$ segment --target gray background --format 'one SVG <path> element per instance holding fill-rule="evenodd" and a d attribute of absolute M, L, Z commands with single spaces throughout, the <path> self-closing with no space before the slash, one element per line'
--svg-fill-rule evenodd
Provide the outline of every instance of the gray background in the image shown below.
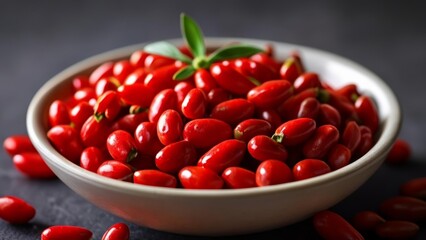
<path fill-rule="evenodd" d="M 0 1 L 0 140 L 10 135 L 26 133 L 25 120 L 26 109 L 34 93 L 51 77 L 63 69 L 80 60 L 104 51 L 135 43 L 180 37 L 178 18 L 180 13 L 185 12 L 197 20 L 207 36 L 245 37 L 290 42 L 327 50 L 351 59 L 369 68 L 385 80 L 397 94 L 403 108 L 404 120 L 400 136 L 409 141 L 413 149 L 413 157 L 408 165 L 398 167 L 385 165 L 359 190 L 334 208 L 346 218 L 352 217 L 358 210 L 376 209 L 380 201 L 397 194 L 399 185 L 408 179 L 426 175 L 426 133 L 424 104 L 426 100 L 424 71 L 426 66 L 426 3 L 419 1 L 306 1 L 163 1 L 47 1 Z M 14 169 L 11 159 L 2 151 L 0 155 L 0 195 L 14 195 L 27 199 L 39 211 L 30 224 L 22 226 L 12 226 L 0 220 L 0 239 L 37 239 L 44 228 L 51 225 L 69 224 L 87 227 L 95 233 L 96 239 L 100 239 L 106 228 L 121 219 L 99 209 L 76 195 L 58 180 L 48 181 L 35 181 L 25 178 Z M 228 239 L 317 239 L 309 220 L 289 227 L 247 236 Z M 130 224 L 133 239 L 204 239 L 164 233 Z M 426 239 L 426 227 L 423 222 L 421 233 L 417 239 Z"/>

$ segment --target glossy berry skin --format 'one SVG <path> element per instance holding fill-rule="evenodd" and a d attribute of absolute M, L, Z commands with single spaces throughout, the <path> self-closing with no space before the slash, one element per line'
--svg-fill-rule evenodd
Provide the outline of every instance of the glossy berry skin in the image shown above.
<path fill-rule="evenodd" d="M 190 121 L 184 126 L 183 135 L 184 140 L 191 142 L 195 147 L 200 148 L 210 148 L 219 143 L 223 141 L 232 137 L 232 129 L 229 124 L 223 121 L 216 119 L 204 118 L 202 119 L 197 119 Z"/>
<path fill-rule="evenodd" d="M 367 126 L 361 125 L 360 128 L 361 136 L 361 140 L 355 152 L 357 157 L 363 156 L 365 154 L 370 150 L 374 143 L 373 140 L 372 132 L 371 131 Z"/>
<path fill-rule="evenodd" d="M 180 112 L 181 111 L 181 107 L 184 100 L 186 96 L 191 90 L 195 88 L 193 84 L 191 82 L 187 81 L 182 81 L 175 85 L 175 86 L 173 90 L 176 92 L 177 98 L 177 108 Z"/>
<path fill-rule="evenodd" d="M 222 173 L 224 169 L 230 167 L 239 165 L 243 159 L 246 151 L 246 146 L 245 142 L 239 140 L 233 139 L 228 139 L 216 145 L 206 152 L 199 160 L 197 165 L 201 167 L 208 168 L 220 174 Z"/>
<path fill-rule="evenodd" d="M 379 126 L 379 118 L 377 109 L 373 101 L 370 97 L 363 95 L 359 97 L 358 97 L 354 104 L 357 115 L 361 121 L 363 125 L 365 125 L 371 129 L 373 135 L 375 134 Z"/>
<path fill-rule="evenodd" d="M 231 99 L 231 94 L 227 91 L 222 88 L 215 88 L 211 90 L 207 93 L 207 95 L 208 105 L 210 109 L 223 102 Z"/>
<path fill-rule="evenodd" d="M 309 88 L 299 93 L 294 95 L 289 98 L 279 106 L 278 106 L 277 110 L 282 119 L 286 120 L 290 120 L 296 118 L 298 114 L 300 107 L 301 104 L 305 99 L 310 98 L 316 98 L 318 94 L 318 88 Z"/>
<path fill-rule="evenodd" d="M 90 85 L 94 86 L 100 79 L 111 76 L 113 75 L 113 71 L 114 63 L 112 62 L 105 62 L 99 66 L 91 73 L 89 77 L 89 81 Z"/>
<path fill-rule="evenodd" d="M 321 87 L 321 83 L 318 74 L 311 72 L 306 72 L 297 77 L 293 83 L 294 89 L 295 92 L 298 93 L 310 88 L 317 88 Z"/>
<path fill-rule="evenodd" d="M 144 63 L 144 67 L 146 68 L 150 71 L 152 71 L 163 68 L 164 67 L 170 66 L 175 64 L 176 62 L 175 60 L 170 58 L 158 55 L 152 54 L 148 54 L 145 58 Z"/>
<path fill-rule="evenodd" d="M 107 230 L 102 237 L 102 240 L 129 240 L 130 238 L 130 230 L 128 226 L 124 223 L 115 223 L 107 229 Z"/>
<path fill-rule="evenodd" d="M 117 92 L 113 91 L 107 91 L 98 98 L 96 103 L 94 107 L 94 113 L 97 118 L 100 119 L 104 117 L 108 119 L 112 120 L 116 118 L 120 112 L 121 108 L 120 97 L 119 97 Z"/>
<path fill-rule="evenodd" d="M 96 102 L 97 96 L 95 91 L 96 90 L 90 87 L 86 87 L 75 92 L 73 96 L 73 101 L 76 102 L 87 102 L 91 104 L 92 106 Z"/>
<path fill-rule="evenodd" d="M 271 125 L 273 129 L 275 129 L 280 125 L 282 124 L 282 120 L 281 117 L 275 109 L 267 109 L 263 110 L 260 110 L 256 115 L 257 118 L 262 119 L 268 121 Z"/>
<path fill-rule="evenodd" d="M 159 118 L 164 111 L 169 109 L 173 109 L 176 110 L 177 108 L 177 101 L 178 101 L 176 92 L 172 89 L 165 89 L 156 94 L 149 108 L 148 116 L 150 121 L 153 122 L 157 122 Z"/>
<path fill-rule="evenodd" d="M 107 160 L 102 163 L 97 170 L 97 174 L 110 178 L 111 178 L 124 181 L 130 181 L 132 180 L 133 172 L 132 168 L 127 164 L 114 160 Z"/>
<path fill-rule="evenodd" d="M 293 83 L 303 72 L 302 71 L 302 67 L 300 66 L 298 61 L 293 57 L 290 57 L 286 59 L 280 69 L 280 73 L 281 79 L 284 79 L 289 81 Z"/>
<path fill-rule="evenodd" d="M 344 145 L 340 144 L 336 144 L 328 153 L 326 159 L 327 162 L 331 169 L 334 170 L 341 168 L 349 164 L 352 156 L 350 149 L 348 148 Z"/>
<path fill-rule="evenodd" d="M 245 96 L 250 90 L 256 86 L 255 84 L 251 82 L 249 78 L 243 75 L 234 69 L 230 66 L 228 66 L 218 63 L 212 64 L 210 68 L 210 72 L 216 81 L 218 85 L 227 91 L 238 96 Z"/>
<path fill-rule="evenodd" d="M 137 127 L 140 123 L 148 121 L 148 114 L 146 111 L 138 112 L 136 109 L 136 113 L 133 113 L 127 114 L 123 116 L 115 121 L 112 127 L 113 129 L 118 130 L 120 129 L 128 132 L 133 135 Z"/>
<path fill-rule="evenodd" d="M 293 93 L 292 85 L 289 81 L 285 80 L 272 80 L 264 83 L 250 90 L 247 94 L 247 100 L 253 103 L 257 108 L 261 108 L 265 109 L 268 108 L 275 108 L 290 97 Z"/>
<path fill-rule="evenodd" d="M 213 77 L 208 70 L 201 68 L 202 69 L 198 69 L 194 75 L 194 80 L 195 86 L 199 89 L 200 89 L 205 93 L 207 94 L 209 92 L 213 89 L 218 87 L 218 86 L 215 79 Z"/>
<path fill-rule="evenodd" d="M 346 146 L 351 152 L 354 152 L 357 148 L 361 141 L 361 132 L 358 125 L 355 121 L 350 121 L 348 122 L 347 122 L 342 134 L 341 139 L 342 144 Z"/>
<path fill-rule="evenodd" d="M 160 150 L 165 146 L 159 141 L 157 131 L 157 124 L 152 122 L 141 122 L 137 127 L 135 131 L 134 136 L 138 150 L 141 154 L 145 154 L 153 156 L 155 156 L 159 150 Z"/>
<path fill-rule="evenodd" d="M 56 226 L 52 226 L 44 230 L 41 235 L 41 240 L 58 240 L 63 239 L 84 240 L 88 240 L 92 239 L 93 233 L 89 230 L 83 227 L 76 226 L 62 225 L 64 226 L 58 225 Z"/>
<path fill-rule="evenodd" d="M 321 105 L 319 101 L 316 98 L 310 97 L 308 98 L 307 98 L 301 102 L 297 115 L 297 118 L 309 118 L 316 119 L 320 111 L 320 107 Z"/>
<path fill-rule="evenodd" d="M 130 73 L 134 70 L 134 66 L 131 64 L 129 60 L 122 60 L 115 62 L 113 68 L 113 76 L 122 84 Z"/>
<path fill-rule="evenodd" d="M 421 199 L 426 200 L 426 177 L 422 177 L 418 178 L 415 178 L 403 183 L 400 187 L 400 193 L 401 195 L 413 197 Z"/>
<path fill-rule="evenodd" d="M 412 239 L 416 237 L 420 229 L 420 227 L 416 224 L 412 222 L 408 221 L 394 220 L 389 220 L 377 226 L 374 230 L 375 234 L 382 239 Z"/>
<path fill-rule="evenodd" d="M 89 83 L 89 79 L 88 76 L 84 75 L 82 75 L 74 77 L 73 82 L 72 80 L 72 85 L 74 90 L 77 91 L 83 88 L 90 87 Z"/>
<path fill-rule="evenodd" d="M 347 84 L 336 90 L 336 93 L 339 95 L 344 96 L 348 99 L 353 102 L 355 102 L 360 95 L 358 91 L 357 85 L 353 84 Z"/>
<path fill-rule="evenodd" d="M 260 119 L 248 119 L 239 123 L 234 129 L 234 138 L 243 141 L 247 143 L 251 139 L 257 135 L 271 135 L 272 131 L 272 127 L 270 123 L 268 121 Z"/>
<path fill-rule="evenodd" d="M 17 154 L 25 152 L 37 152 L 37 151 L 33 145 L 28 135 L 11 135 L 4 140 L 3 145 L 4 150 L 12 157 Z"/>
<path fill-rule="evenodd" d="M 323 239 L 330 240 L 363 240 L 364 238 L 350 223 L 346 221 L 343 217 L 336 213 L 328 210 L 327 210 L 316 213 L 313 217 L 313 224 L 316 231 Z"/>
<path fill-rule="evenodd" d="M 136 68 L 133 72 L 128 75 L 123 84 L 124 85 L 131 85 L 136 83 L 140 83 L 143 84 L 144 82 L 145 77 L 147 76 L 148 72 L 145 68 Z"/>
<path fill-rule="evenodd" d="M 150 54 L 146 52 L 141 50 L 136 50 L 138 51 L 133 52 L 130 56 L 129 60 L 132 66 L 140 68 L 140 67 L 144 67 L 144 64 L 146 57 Z"/>
<path fill-rule="evenodd" d="M 188 93 L 184 99 L 181 106 L 181 110 L 184 116 L 189 119 L 195 119 L 204 117 L 205 114 L 207 110 L 207 104 L 208 104 L 206 95 L 205 94 L 202 90 L 197 88 L 192 88 Z"/>
<path fill-rule="evenodd" d="M 96 116 L 91 116 L 86 120 L 81 128 L 80 133 L 80 138 L 82 141 L 85 147 L 93 146 L 101 148 L 103 148 L 110 133 L 113 131 L 111 121 L 105 118 L 98 121 L 95 117 Z"/>
<path fill-rule="evenodd" d="M 212 110 L 210 116 L 212 118 L 221 120 L 233 126 L 234 126 L 244 120 L 252 118 L 254 116 L 255 106 L 250 102 L 245 99 L 241 98 L 237 98 L 222 102 L 215 106 Z"/>
<path fill-rule="evenodd" d="M 325 125 L 327 124 L 335 126 L 336 128 L 340 128 L 341 123 L 342 119 L 341 115 L 337 109 L 330 105 L 325 103 L 324 103 L 320 105 L 319 109 L 319 113 L 317 118 L 320 125 Z"/>
<path fill-rule="evenodd" d="M 248 151 L 253 158 L 259 161 L 264 161 L 270 159 L 276 159 L 282 161 L 286 161 L 288 157 L 288 153 L 284 146 L 278 143 L 269 137 L 265 135 L 259 135 L 254 137 L 249 141 L 247 145 Z"/>
<path fill-rule="evenodd" d="M 321 94 L 328 95 L 327 98 L 327 103 L 337 109 L 343 118 L 349 118 L 358 119 L 359 115 L 357 113 L 356 108 L 353 102 L 345 97 L 346 96 L 338 95 L 335 91 L 331 90 L 323 90 Z"/>
<path fill-rule="evenodd" d="M 385 222 L 385 219 L 378 214 L 378 213 L 371 211 L 363 211 L 356 213 L 354 217 L 352 218 L 351 222 L 354 228 L 355 228 L 359 231 L 363 232 L 364 231 L 369 231 L 373 230 L 379 225 Z"/>
<path fill-rule="evenodd" d="M 184 188 L 189 189 L 220 189 L 224 187 L 224 182 L 222 178 L 214 171 L 208 168 L 201 167 L 197 166 L 188 166 L 182 169 L 181 169 L 178 175 L 181 183 Z"/>
<path fill-rule="evenodd" d="M 193 165 L 197 162 L 197 153 L 195 148 L 189 141 L 183 140 L 173 143 L 166 146 L 158 152 L 155 158 L 155 163 L 158 169 L 164 172 L 169 173 L 177 173 L 181 169 L 186 166 Z"/>
<path fill-rule="evenodd" d="M 98 97 L 102 96 L 105 92 L 109 91 L 113 91 L 115 92 L 120 84 L 120 83 L 116 78 L 112 77 L 107 77 L 109 78 L 103 78 L 98 81 L 94 87 L 95 93 L 97 97 Z"/>
<path fill-rule="evenodd" d="M 94 114 L 93 106 L 86 102 L 81 102 L 76 105 L 70 110 L 70 118 L 71 122 L 76 130 L 80 130 L 87 119 Z"/>
<path fill-rule="evenodd" d="M 273 139 L 279 143 L 283 144 L 285 146 L 295 146 L 301 144 L 307 140 L 315 132 L 316 128 L 316 123 L 314 119 L 308 118 L 298 118 L 293 120 L 290 120 L 282 124 L 276 129 L 274 134 Z"/>
<path fill-rule="evenodd" d="M 36 214 L 36 210 L 29 204 L 24 200 L 20 198 L 13 196 L 4 196 L 0 198 L 0 218 L 12 224 L 24 224 L 29 222 Z"/>
<path fill-rule="evenodd" d="M 279 76 L 280 65 L 278 62 L 265 52 L 261 52 L 251 56 L 249 59 L 253 61 L 264 65 L 269 67 L 274 73 L 275 75 Z"/>
<path fill-rule="evenodd" d="M 273 79 L 279 79 L 279 76 L 276 71 L 269 67 L 269 66 L 251 59 L 245 58 L 238 58 L 231 62 L 231 66 L 246 77 L 250 77 L 262 83 Z"/>
<path fill-rule="evenodd" d="M 305 159 L 300 161 L 293 166 L 293 175 L 295 180 L 302 180 L 306 179 L 325 174 L 331 172 L 331 170 L 329 166 L 324 161 L 317 159 Z"/>
<path fill-rule="evenodd" d="M 146 76 L 144 80 L 144 84 L 147 88 L 151 89 L 154 94 L 156 94 L 165 89 L 173 89 L 177 82 L 173 80 L 173 76 L 181 67 L 174 64 L 158 68 L 151 72 Z"/>
<path fill-rule="evenodd" d="M 54 127 L 52 126 L 61 125 L 65 125 L 70 124 L 70 120 L 68 108 L 64 102 L 60 100 L 56 100 L 51 103 L 51 104 L 49 108 L 49 112 L 48 116 L 49 126 Z"/>
<path fill-rule="evenodd" d="M 397 139 L 394 143 L 391 149 L 386 158 L 385 162 L 391 164 L 403 164 L 408 162 L 411 156 L 411 148 L 407 141 L 401 139 Z"/>
<path fill-rule="evenodd" d="M 116 161 L 125 162 L 129 162 L 133 160 L 138 154 L 136 143 L 132 135 L 125 131 L 121 130 L 116 130 L 109 135 L 107 139 L 106 146 L 110 154 Z"/>
<path fill-rule="evenodd" d="M 244 188 L 257 187 L 256 182 L 255 173 L 247 169 L 240 167 L 228 167 L 223 171 L 221 176 L 224 181 L 227 188 L 235 189 Z"/>
<path fill-rule="evenodd" d="M 36 152 L 25 152 L 23 153 L 17 154 L 13 156 L 13 162 L 15 167 L 22 173 L 26 176 L 31 178 L 38 179 L 49 179 L 57 177 L 52 171 L 46 164 L 40 155 Z"/>
<path fill-rule="evenodd" d="M 146 169 L 144 170 L 139 170 L 135 172 L 133 177 L 133 181 L 135 184 L 139 184 L 152 186 L 163 187 L 176 188 L 177 184 L 177 180 L 176 179 L 173 175 L 154 169 Z"/>
<path fill-rule="evenodd" d="M 66 158 L 74 163 L 78 163 L 80 159 L 80 155 L 83 150 L 83 146 L 81 142 L 78 134 L 76 130 L 72 127 L 68 125 L 58 125 L 48 130 L 47 135 L 49 140 L 53 145 L 58 152 Z"/>
<path fill-rule="evenodd" d="M 105 155 L 99 148 L 95 147 L 87 147 L 89 148 L 84 149 L 81 155 L 80 160 L 80 167 L 92 172 L 96 172 L 100 165 L 106 160 L 104 155 Z"/>
<path fill-rule="evenodd" d="M 426 219 L 426 202 L 420 199 L 404 196 L 396 196 L 387 199 L 382 202 L 379 207 L 380 212 L 388 219 L 398 220 L 402 220 L 415 222 L 422 221 Z"/>
<path fill-rule="evenodd" d="M 279 160 L 270 159 L 262 162 L 258 167 L 256 171 L 256 182 L 257 186 L 266 186 L 280 184 L 289 182 L 293 180 L 291 169 L 283 162 Z"/>
<path fill-rule="evenodd" d="M 306 158 L 315 158 L 322 159 L 333 146 L 338 142 L 339 138 L 339 132 L 337 128 L 332 125 L 323 125 L 318 127 L 312 137 L 308 140 L 307 140 L 303 146 L 303 153 Z"/>
<path fill-rule="evenodd" d="M 157 134 L 158 138 L 163 145 L 167 145 L 178 141 L 181 140 L 183 128 L 183 121 L 180 115 L 177 111 L 172 109 L 168 109 L 163 112 L 158 120 L 157 125 Z"/>
<path fill-rule="evenodd" d="M 121 99 L 125 103 L 129 105 L 136 105 L 145 108 L 149 107 L 152 100 L 153 100 L 154 96 L 154 95 L 153 91 L 141 83 L 133 83 L 135 84 L 127 85 L 121 85 L 117 90 L 118 94 Z"/>

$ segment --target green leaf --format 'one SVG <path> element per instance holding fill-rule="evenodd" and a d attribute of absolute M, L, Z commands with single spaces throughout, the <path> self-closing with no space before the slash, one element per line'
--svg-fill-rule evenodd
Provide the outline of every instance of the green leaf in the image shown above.
<path fill-rule="evenodd" d="M 209 55 L 208 59 L 207 59 L 209 63 L 217 62 L 218 61 L 237 58 L 244 57 L 248 57 L 253 55 L 264 51 L 265 50 L 249 45 L 243 44 L 239 44 L 237 45 L 232 45 L 220 48 L 216 50 L 216 51 Z"/>
<path fill-rule="evenodd" d="M 252 77 L 248 77 L 248 78 L 254 85 L 259 86 L 261 85 L 261 82 L 258 80 Z"/>
<path fill-rule="evenodd" d="M 183 38 L 184 38 L 188 45 L 194 57 L 204 57 L 206 52 L 204 40 L 204 38 L 201 30 L 197 23 L 191 18 L 183 13 L 181 15 L 181 30 Z"/>
<path fill-rule="evenodd" d="M 159 41 L 161 42 L 156 42 L 149 44 L 144 47 L 144 51 L 145 51 L 149 53 L 163 56 L 182 61 L 183 62 L 190 64 L 192 61 L 192 59 L 180 52 L 180 51 L 177 47 L 170 43 L 163 41 Z"/>
<path fill-rule="evenodd" d="M 174 74 L 173 79 L 176 80 L 182 80 L 186 79 L 194 74 L 196 69 L 191 65 L 182 68 Z"/>

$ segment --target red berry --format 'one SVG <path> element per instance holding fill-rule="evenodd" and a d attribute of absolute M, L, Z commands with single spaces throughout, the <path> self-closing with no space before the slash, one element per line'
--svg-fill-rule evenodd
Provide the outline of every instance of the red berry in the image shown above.
<path fill-rule="evenodd" d="M 258 167 L 256 173 L 256 182 L 257 186 L 263 186 L 274 185 L 289 182 L 293 180 L 292 172 L 288 166 L 283 162 L 278 160 L 270 159 L 262 162 Z"/>
<path fill-rule="evenodd" d="M 130 239 L 130 231 L 128 226 L 124 223 L 115 223 L 107 229 L 102 238 L 102 240 L 126 240 Z"/>
<path fill-rule="evenodd" d="M 18 154 L 13 156 L 13 161 L 16 168 L 22 173 L 27 176 L 31 178 L 38 179 L 44 179 L 55 178 L 56 176 L 52 171 L 47 165 L 42 158 L 37 152 L 26 152 Z"/>
<path fill-rule="evenodd" d="M 147 169 L 143 170 L 140 170 L 135 172 L 133 177 L 133 181 L 135 184 L 150 185 L 148 186 L 166 187 L 175 188 L 177 185 L 177 181 L 175 177 L 174 176 L 158 170 L 152 169 Z"/>
<path fill-rule="evenodd" d="M 89 240 L 92 238 L 93 234 L 91 231 L 83 227 L 75 226 L 71 226 L 66 225 L 62 226 L 53 226 L 46 229 L 42 232 L 41 236 L 41 240 L 57 240 L 64 239 L 83 240 Z"/>
<path fill-rule="evenodd" d="M 27 135 L 13 135 L 6 138 L 3 143 L 3 147 L 8 154 L 12 157 L 17 154 L 25 152 L 37 152 L 30 139 Z"/>
<path fill-rule="evenodd" d="M 202 156 L 201 157 L 198 162 L 198 166 L 199 166 L 211 169 L 216 172 L 220 174 L 228 167 L 237 166 L 240 164 L 244 157 L 246 149 L 246 144 L 242 141 L 234 139 L 230 139 L 219 143 L 213 147 Z"/>
<path fill-rule="evenodd" d="M 256 187 L 256 177 L 255 173 L 251 171 L 241 167 L 227 167 L 223 172 L 221 176 L 224 181 L 227 188 L 237 189 L 238 188 L 245 188 Z"/>
<path fill-rule="evenodd" d="M 327 210 L 316 213 L 313 218 L 313 224 L 316 231 L 321 237 L 327 240 L 340 240 L 344 239 L 351 240 L 363 240 L 364 238 L 351 224 L 346 221 L 343 217 L 336 213 L 328 210 Z"/>
<path fill-rule="evenodd" d="M 403 164 L 410 160 L 411 154 L 411 148 L 407 141 L 401 139 L 397 139 L 394 143 L 391 149 L 386 158 L 385 162 L 391 164 Z"/>
<path fill-rule="evenodd" d="M 121 130 L 116 130 L 109 135 L 107 139 L 106 146 L 111 156 L 116 160 L 122 162 L 129 162 L 133 160 L 138 154 L 136 143 L 132 135 L 125 131 Z"/>
<path fill-rule="evenodd" d="M 109 161 L 104 161 L 99 167 L 97 170 L 97 174 L 110 178 L 111 178 L 124 181 L 131 181 L 133 176 L 133 169 L 127 164 L 114 160 L 107 160 Z"/>
<path fill-rule="evenodd" d="M 32 206 L 22 199 L 14 196 L 5 196 L 0 198 L 0 218 L 12 224 L 24 224 L 28 222 L 35 216 L 36 210 Z"/>
<path fill-rule="evenodd" d="M 164 172 L 171 173 L 177 173 L 181 169 L 186 166 L 193 165 L 197 162 L 197 153 L 195 148 L 189 141 L 183 140 L 178 142 L 172 143 L 166 146 L 158 152 L 155 158 L 155 163 L 158 169 Z"/>
<path fill-rule="evenodd" d="M 295 180 L 302 180 L 306 179 L 325 174 L 331 172 L 331 170 L 329 166 L 324 161 L 316 159 L 305 159 L 300 161 L 293 166 L 293 175 Z"/>
<path fill-rule="evenodd" d="M 188 141 L 192 143 L 195 147 L 200 148 L 209 148 L 223 141 L 232 137 L 232 130 L 229 124 L 223 121 L 216 119 L 204 118 L 202 119 L 196 119 L 188 122 L 184 127 L 183 134 L 183 138 Z"/>
<path fill-rule="evenodd" d="M 210 169 L 202 167 L 196 166 L 189 166 L 180 170 L 179 175 L 179 179 L 183 187 L 187 189 L 220 189 L 224 186 L 224 182 L 220 176 L 214 171 Z"/>

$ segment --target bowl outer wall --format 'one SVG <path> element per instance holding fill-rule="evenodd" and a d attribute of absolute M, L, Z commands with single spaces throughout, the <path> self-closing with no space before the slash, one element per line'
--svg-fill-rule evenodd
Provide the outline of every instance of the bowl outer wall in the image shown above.
<path fill-rule="evenodd" d="M 376 144 L 367 154 L 344 168 L 325 175 L 306 180 L 262 188 L 229 190 L 199 190 L 167 189 L 137 185 L 106 178 L 85 170 L 67 160 L 57 153 L 46 138 L 47 126 L 47 113 L 49 104 L 54 100 L 70 94 L 72 77 L 83 71 L 87 72 L 103 62 L 127 57 L 135 50 L 142 49 L 145 44 L 139 44 L 110 51 L 82 61 L 66 69 L 45 83 L 35 95 L 29 106 L 27 114 L 27 129 L 31 140 L 46 162 L 63 182 L 77 193 L 97 206 L 134 223 L 160 230 L 177 233 L 196 235 L 229 235 L 251 233 L 275 228 L 293 223 L 305 219 L 317 211 L 331 207 L 349 195 L 365 182 L 380 166 L 398 134 L 401 122 L 401 114 L 398 102 L 391 89 L 377 76 L 363 67 L 349 60 L 327 52 L 298 45 L 259 40 L 227 38 L 207 38 L 207 45 L 216 46 L 231 42 L 239 41 L 260 46 L 271 43 L 275 47 L 278 58 L 283 58 L 292 51 L 299 51 L 308 70 L 319 73 L 322 79 L 335 87 L 349 83 L 356 83 L 361 91 L 372 96 L 378 105 L 381 122 L 381 127 Z M 173 43 L 180 43 L 180 40 L 169 40 Z"/>

